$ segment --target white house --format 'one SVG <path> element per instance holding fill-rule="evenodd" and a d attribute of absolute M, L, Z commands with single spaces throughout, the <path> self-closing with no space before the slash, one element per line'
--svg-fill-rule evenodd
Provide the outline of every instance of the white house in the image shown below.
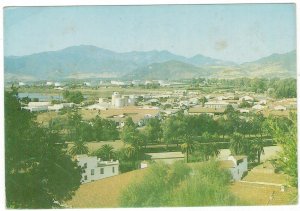
<path fill-rule="evenodd" d="M 248 171 L 248 167 L 247 156 L 229 156 L 227 160 L 224 160 L 220 161 L 220 166 L 224 168 L 229 169 L 230 172 L 233 180 L 237 181 L 241 180 L 242 177 L 244 173 Z"/>
<path fill-rule="evenodd" d="M 267 104 L 267 100 L 263 99 L 265 100 L 260 100 L 260 101 L 256 103 L 259 105 L 266 105 Z"/>
<path fill-rule="evenodd" d="M 55 82 L 54 85 L 56 87 L 60 87 L 61 85 L 61 83 L 59 82 Z"/>
<path fill-rule="evenodd" d="M 240 111 L 239 109 L 240 113 L 249 113 L 249 110 L 247 109 L 240 109 Z"/>
<path fill-rule="evenodd" d="M 283 111 L 287 110 L 288 109 L 284 106 L 278 105 L 279 106 L 275 106 L 274 109 L 274 110 Z"/>
<path fill-rule="evenodd" d="M 251 108 L 257 110 L 261 110 L 265 108 L 265 107 L 259 104 L 255 105 Z"/>
<path fill-rule="evenodd" d="M 209 108 L 216 108 L 214 109 L 219 108 L 226 108 L 229 104 L 228 102 L 222 101 L 208 101 L 210 102 L 206 102 L 204 106 L 204 107 Z"/>
<path fill-rule="evenodd" d="M 119 161 L 112 161 L 114 160 L 108 161 L 103 161 L 95 156 L 81 155 L 77 155 L 76 158 L 78 162 L 78 165 L 82 167 L 83 169 L 81 183 L 85 183 L 90 182 L 101 179 L 117 175 L 119 174 Z"/>
<path fill-rule="evenodd" d="M 48 106 L 51 106 L 51 102 L 29 102 L 27 107 L 25 107 L 23 108 L 32 111 L 30 112 L 39 111 L 46 111 L 48 110 Z"/>

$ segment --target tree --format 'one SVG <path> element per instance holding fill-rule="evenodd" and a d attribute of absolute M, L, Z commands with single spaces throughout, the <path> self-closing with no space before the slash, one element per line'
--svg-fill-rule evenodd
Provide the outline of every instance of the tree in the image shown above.
<path fill-rule="evenodd" d="M 282 151 L 279 156 L 279 158 L 277 164 L 283 171 L 291 177 L 290 182 L 291 185 L 297 187 L 298 183 L 297 157 L 297 117 L 296 113 L 291 113 L 289 118 L 290 122 L 289 126 L 287 122 L 285 125 L 280 125 L 279 122 L 275 121 L 270 121 L 269 119 L 269 126 L 272 132 L 272 136 L 275 141 L 282 147 Z"/>
<path fill-rule="evenodd" d="M 245 145 L 242 135 L 237 133 L 234 133 L 230 141 L 230 150 L 233 155 L 239 155 L 244 154 L 245 150 Z"/>
<path fill-rule="evenodd" d="M 203 96 L 200 100 L 202 107 L 204 107 L 205 103 L 208 102 L 207 98 Z"/>
<path fill-rule="evenodd" d="M 261 139 L 256 139 L 252 141 L 252 150 L 255 151 L 255 152 L 257 156 L 257 162 L 260 163 L 260 158 L 262 153 L 263 155 L 264 151 L 264 145 Z"/>
<path fill-rule="evenodd" d="M 113 146 L 112 146 L 108 144 L 105 144 L 101 146 L 101 148 L 92 153 L 93 155 L 98 157 L 104 160 L 112 160 L 110 159 L 114 158 L 114 154 L 115 154 Z"/>
<path fill-rule="evenodd" d="M 93 123 L 93 127 L 95 139 L 98 141 L 99 140 L 103 140 L 103 122 L 102 118 L 97 115 L 92 121 Z"/>
<path fill-rule="evenodd" d="M 125 120 L 125 124 L 122 130 L 121 137 L 124 143 L 133 145 L 134 146 L 140 146 L 140 141 L 139 130 L 138 132 L 137 127 L 134 123 L 131 117 L 129 117 Z"/>
<path fill-rule="evenodd" d="M 160 120 L 156 118 L 152 118 L 148 120 L 146 124 L 145 131 L 144 130 L 146 138 L 149 142 L 154 143 L 152 142 L 157 142 L 161 139 L 162 135 L 162 131 L 161 127 Z"/>
<path fill-rule="evenodd" d="M 63 92 L 63 98 L 68 102 L 72 102 L 77 104 L 81 103 L 84 99 L 84 98 L 83 94 L 79 91 L 71 92 L 67 90 Z"/>
<path fill-rule="evenodd" d="M 81 170 L 66 152 L 67 146 L 59 134 L 55 130 L 40 126 L 36 123 L 35 118 L 30 112 L 22 109 L 17 97 L 17 92 L 5 92 L 5 175 L 6 197 L 6 205 L 10 208 L 48 208 L 59 207 L 62 202 L 71 198 L 75 190 L 79 188 L 81 177 Z"/>
<path fill-rule="evenodd" d="M 78 140 L 74 142 L 73 141 L 73 146 L 70 148 L 69 153 L 74 156 L 76 155 L 87 154 L 89 153 L 88 146 L 87 148 L 86 142 L 85 142 L 82 140 Z"/>
<path fill-rule="evenodd" d="M 194 142 L 192 139 L 192 137 L 188 135 L 185 135 L 183 138 L 183 144 L 181 144 L 181 149 L 183 153 L 186 153 L 186 161 L 188 164 L 189 158 L 189 154 L 192 153 L 195 147 Z"/>

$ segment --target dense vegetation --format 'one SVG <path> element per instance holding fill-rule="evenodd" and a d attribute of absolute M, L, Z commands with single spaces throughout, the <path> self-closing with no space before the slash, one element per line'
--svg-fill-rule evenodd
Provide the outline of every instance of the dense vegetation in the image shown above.
<path fill-rule="evenodd" d="M 17 90 L 14 89 L 12 92 L 5 92 L 5 175 L 6 197 L 6 206 L 9 208 L 46 208 L 59 207 L 64 200 L 70 199 L 75 190 L 80 186 L 81 170 L 66 152 L 66 145 L 61 137 L 55 129 L 51 127 L 43 127 L 37 124 L 34 120 L 34 116 L 28 111 L 22 110 L 17 97 Z"/>
<path fill-rule="evenodd" d="M 209 115 L 190 116 L 185 115 L 181 112 L 162 121 L 154 120 L 148 122 L 143 130 L 138 130 L 137 127 L 129 117 L 126 121 L 123 130 L 122 128 L 121 138 L 127 146 L 126 150 L 128 151 L 133 165 L 132 168 L 137 167 L 135 162 L 144 158 L 143 153 L 150 150 L 154 144 L 166 144 L 164 151 L 168 150 L 170 145 L 175 146 L 176 150 L 180 150 L 186 154 L 186 161 L 190 162 L 207 161 L 219 154 L 220 149 L 226 148 L 230 148 L 232 155 L 248 155 L 248 161 L 259 164 L 261 155 L 264 153 L 264 147 L 275 143 L 269 140 L 273 137 L 276 142 L 284 147 L 284 152 L 281 156 L 277 165 L 278 170 L 282 170 L 295 179 L 297 178 L 296 157 L 297 157 L 296 148 L 296 141 L 295 120 L 285 117 L 278 117 L 270 116 L 267 118 L 260 113 L 251 113 L 242 115 L 234 110 L 231 106 L 228 106 L 224 115 L 215 120 Z M 286 160 L 287 155 L 291 161 L 287 165 Z M 155 135 L 148 132 L 150 131 L 156 131 Z M 287 136 L 291 138 L 287 143 Z M 290 184 L 295 185 L 295 181 Z M 275 133 L 274 131 L 280 131 Z"/>
<path fill-rule="evenodd" d="M 79 91 L 74 91 L 72 92 L 71 90 L 71 92 L 67 90 L 63 92 L 63 96 L 64 100 L 68 102 L 72 102 L 77 104 L 81 103 L 84 99 L 84 98 L 83 94 Z"/>
<path fill-rule="evenodd" d="M 276 162 L 277 168 L 285 173 L 290 176 L 290 184 L 293 186 L 297 187 L 298 183 L 298 176 L 297 159 L 298 155 L 297 150 L 297 118 L 296 114 L 292 114 L 289 119 L 288 121 L 284 122 L 278 121 L 280 120 L 271 121 L 269 122 L 270 126 L 270 130 L 272 131 L 274 139 L 282 148 L 283 149 L 279 156 L 279 158 Z"/>
<path fill-rule="evenodd" d="M 191 88 L 211 87 L 228 89 L 226 90 L 231 91 L 235 91 L 237 90 L 241 91 L 245 91 L 259 93 L 263 93 L 267 92 L 268 96 L 279 98 L 294 98 L 297 96 L 297 92 L 296 79 L 292 78 L 283 79 L 275 78 L 270 79 L 264 78 L 256 78 L 252 79 L 248 78 L 226 79 L 208 79 L 200 78 L 191 80 Z"/>
<path fill-rule="evenodd" d="M 234 196 L 230 194 L 229 188 L 230 178 L 230 173 L 225 170 L 220 169 L 216 162 L 210 162 L 193 166 L 192 168 L 181 162 L 176 162 L 171 165 L 160 163 L 155 164 L 148 168 L 146 173 L 142 181 L 132 183 L 124 189 L 120 199 L 120 203 L 121 207 L 147 207 L 178 206 L 182 207 L 195 206 L 205 206 L 228 205 L 237 205 L 238 201 Z"/>

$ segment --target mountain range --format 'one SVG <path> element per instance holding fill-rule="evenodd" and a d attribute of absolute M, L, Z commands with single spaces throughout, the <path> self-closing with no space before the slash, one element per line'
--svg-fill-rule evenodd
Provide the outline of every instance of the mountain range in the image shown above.
<path fill-rule="evenodd" d="M 237 64 L 233 62 L 220 60 L 204 56 L 200 54 L 189 58 L 174 54 L 168 51 L 148 51 L 144 52 L 138 51 L 119 53 L 89 45 L 81 45 L 66 48 L 62 50 L 45 52 L 24 56 L 10 56 L 4 57 L 4 69 L 6 81 L 15 80 L 61 80 L 71 78 L 77 79 L 100 78 L 137 79 L 167 79 L 171 80 L 178 79 L 184 79 L 198 77 L 214 77 L 225 78 L 248 77 L 296 77 L 296 50 L 283 54 L 274 54 L 255 61 L 241 64 Z"/>

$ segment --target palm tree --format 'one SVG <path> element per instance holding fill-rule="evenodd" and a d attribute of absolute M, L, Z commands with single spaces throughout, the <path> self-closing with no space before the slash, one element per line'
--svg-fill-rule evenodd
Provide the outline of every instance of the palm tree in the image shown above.
<path fill-rule="evenodd" d="M 184 135 L 183 139 L 184 143 L 182 144 L 181 145 L 181 149 L 183 153 L 186 153 L 186 160 L 188 164 L 188 157 L 191 152 L 192 154 L 192 150 L 193 152 L 195 145 L 194 147 L 194 143 L 191 137 L 192 136 L 186 135 Z"/>
<path fill-rule="evenodd" d="M 242 154 L 244 153 L 245 143 L 244 145 L 243 136 L 241 134 L 235 133 L 234 133 L 231 140 L 230 141 L 230 149 L 231 153 L 235 155 Z"/>
<path fill-rule="evenodd" d="M 264 145 L 261 139 L 256 139 L 254 140 L 253 141 L 253 150 L 256 152 L 257 156 L 257 160 L 259 164 L 260 162 L 261 153 L 262 154 L 264 154 Z"/>
<path fill-rule="evenodd" d="M 70 148 L 69 153 L 74 156 L 77 155 L 84 154 L 88 154 L 89 152 L 88 148 L 86 144 L 86 142 L 84 142 L 81 138 L 80 140 L 73 142 L 73 146 Z"/>
<path fill-rule="evenodd" d="M 108 144 L 104 144 L 100 149 L 103 157 L 103 159 L 110 160 L 112 158 L 114 151 L 114 150 L 113 146 L 112 146 Z"/>
<path fill-rule="evenodd" d="M 220 151 L 217 144 L 216 143 L 212 143 L 212 145 L 211 143 L 209 148 L 210 148 L 209 152 L 210 150 L 210 155 L 208 156 L 213 157 L 217 157 L 219 155 Z"/>

